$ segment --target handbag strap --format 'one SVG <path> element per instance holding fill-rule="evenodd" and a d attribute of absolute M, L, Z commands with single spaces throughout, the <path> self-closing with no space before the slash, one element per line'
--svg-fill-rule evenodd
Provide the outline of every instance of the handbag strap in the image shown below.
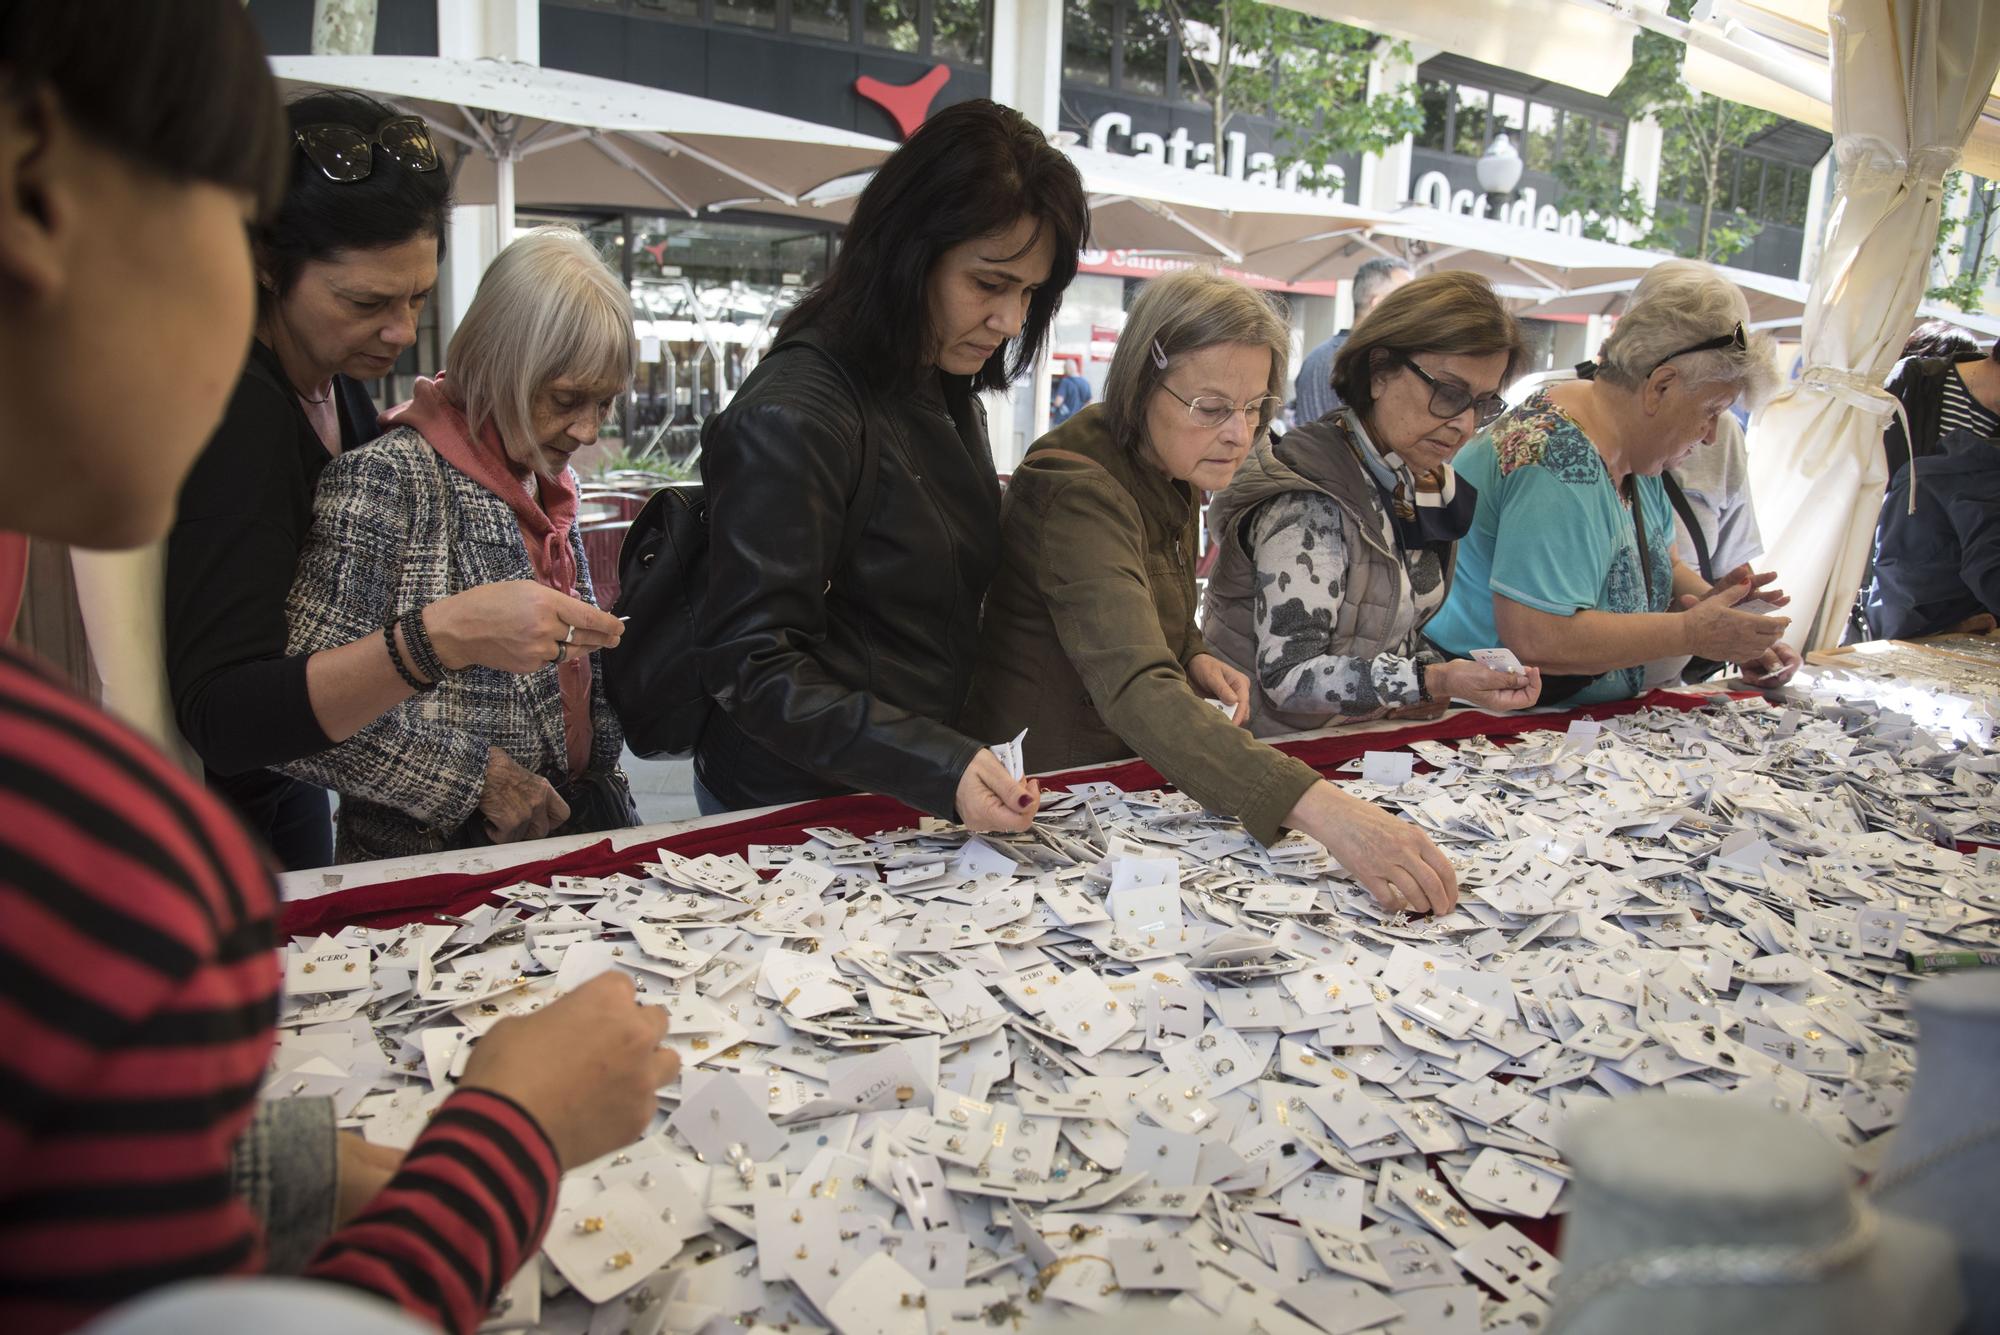
<path fill-rule="evenodd" d="M 1711 554 L 1703 531 L 1696 519 L 1682 486 L 1672 472 L 1662 472 L 1662 481 L 1674 510 L 1689 534 L 1696 552 L 1698 571 L 1705 582 L 1712 583 L 1714 578 L 1711 568 Z"/>

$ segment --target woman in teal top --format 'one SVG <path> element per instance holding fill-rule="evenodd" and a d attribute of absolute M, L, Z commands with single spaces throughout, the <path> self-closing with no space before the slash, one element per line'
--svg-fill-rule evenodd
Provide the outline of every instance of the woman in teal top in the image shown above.
<path fill-rule="evenodd" d="M 1780 686 L 1798 668 L 1798 654 L 1778 640 L 1788 621 L 1738 610 L 1735 604 L 1760 593 L 1772 578 L 1741 567 L 1711 586 L 1673 556 L 1673 514 L 1659 475 L 1714 440 L 1717 418 L 1741 397 L 1762 398 L 1774 380 L 1768 337 L 1746 338 L 1747 304 L 1739 291 L 1707 264 L 1665 261 L 1642 278 L 1597 363 L 1579 368 L 1580 379 L 1549 386 L 1500 419 L 1458 457 L 1458 473 L 1479 491 L 1474 525 L 1458 546 L 1456 579 L 1448 601 L 1426 629 L 1433 642 L 1454 657 L 1500 645 L 1543 673 L 1542 703 L 1596 703 L 1637 695 L 1648 661 L 1688 653 L 1738 664 L 1752 686 Z"/>

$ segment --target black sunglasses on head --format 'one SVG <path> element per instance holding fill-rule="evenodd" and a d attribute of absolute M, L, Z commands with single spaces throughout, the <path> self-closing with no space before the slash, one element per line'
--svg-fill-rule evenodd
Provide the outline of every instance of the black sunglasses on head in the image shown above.
<path fill-rule="evenodd" d="M 1475 430 L 1486 427 L 1506 411 L 1505 399 L 1496 394 L 1475 395 L 1464 387 L 1435 379 L 1407 355 L 1398 354 L 1399 360 L 1428 386 L 1431 392 L 1429 410 L 1433 416 L 1441 420 L 1452 420 L 1472 408 L 1475 413 Z"/>
<path fill-rule="evenodd" d="M 1648 376 L 1670 361 L 1682 356 L 1705 351 L 1729 349 L 1739 352 L 1747 350 L 1747 336 L 1742 324 L 1738 321 L 1730 332 L 1681 349 L 1660 360 L 1647 372 Z"/>
<path fill-rule="evenodd" d="M 417 116 L 399 116 L 382 122 L 371 135 L 349 124 L 323 123 L 300 127 L 293 134 L 294 143 L 329 180 L 347 184 L 368 178 L 374 169 L 374 148 L 379 147 L 391 158 L 413 172 L 436 171 L 441 164 L 426 123 Z"/>

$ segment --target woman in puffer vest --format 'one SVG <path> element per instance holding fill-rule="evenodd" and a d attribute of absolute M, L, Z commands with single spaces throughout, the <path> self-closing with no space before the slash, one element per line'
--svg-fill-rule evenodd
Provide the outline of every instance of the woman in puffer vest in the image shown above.
<path fill-rule="evenodd" d="M 1525 359 L 1521 329 L 1482 277 L 1448 271 L 1418 279 L 1391 293 L 1358 325 L 1336 360 L 1332 383 L 1345 406 L 1339 413 L 1260 444 L 1210 510 L 1210 531 L 1222 550 L 1206 591 L 1204 632 L 1211 650 L 1250 678 L 1251 728 L 1259 736 L 1441 711 L 1453 697 L 1493 711 L 1529 708 L 1540 696 L 1539 672 L 1499 670 L 1440 654 L 1423 639 L 1422 627 L 1444 603 L 1453 570 L 1453 545 L 1471 524 L 1477 496 L 1449 467 L 1451 456 L 1506 407 L 1499 393 Z"/>

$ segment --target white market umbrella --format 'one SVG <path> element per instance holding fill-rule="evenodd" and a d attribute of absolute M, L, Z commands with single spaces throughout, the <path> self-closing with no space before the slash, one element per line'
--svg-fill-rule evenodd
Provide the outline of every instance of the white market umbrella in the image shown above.
<path fill-rule="evenodd" d="M 1806 309 L 1810 286 L 1799 280 L 1719 266 L 1719 271 L 1739 287 L 1748 302 L 1754 328 L 1782 328 L 1800 324 Z M 1575 287 L 1565 294 L 1535 302 L 1516 312 L 1524 318 L 1584 315 L 1610 316 L 1620 314 L 1639 279 L 1635 277 Z"/>
<path fill-rule="evenodd" d="M 1084 179 L 1091 209 L 1093 249 L 1190 254 L 1269 274 L 1265 267 L 1245 264 L 1250 256 L 1281 246 L 1300 246 L 1323 258 L 1337 253 L 1348 238 L 1364 236 L 1372 227 L 1391 221 L 1394 215 L 1314 195 L 1153 162 L 1147 159 L 1074 146 L 1065 149 Z M 1322 278 L 1341 277 L 1381 250 L 1366 247 L 1344 273 L 1321 274 Z"/>
<path fill-rule="evenodd" d="M 1827 16 L 1838 39 L 1833 62 L 1835 157 L 1840 166 L 1838 192 L 1805 321 L 1802 377 L 1752 420 L 1748 457 L 1761 523 L 1797 612 L 1787 638 L 1798 647 L 1824 648 L 1837 643 L 1865 564 L 1887 477 L 1881 437 L 1894 401 L 1880 388 L 1919 307 L 1940 212 L 1943 176 L 1956 160 L 2000 69 L 2000 8 L 1985 0 L 1835 0 Z"/>
<path fill-rule="evenodd" d="M 515 205 L 670 208 L 690 216 L 725 207 L 794 206 L 812 189 L 840 176 L 871 169 L 897 147 L 887 140 L 683 94 L 534 65 L 489 59 L 388 56 L 274 57 L 271 66 L 292 93 L 307 87 L 343 88 L 366 93 L 427 119 L 438 135 L 465 150 L 454 191 L 459 202 L 496 204 L 502 244 L 508 237 Z"/>

